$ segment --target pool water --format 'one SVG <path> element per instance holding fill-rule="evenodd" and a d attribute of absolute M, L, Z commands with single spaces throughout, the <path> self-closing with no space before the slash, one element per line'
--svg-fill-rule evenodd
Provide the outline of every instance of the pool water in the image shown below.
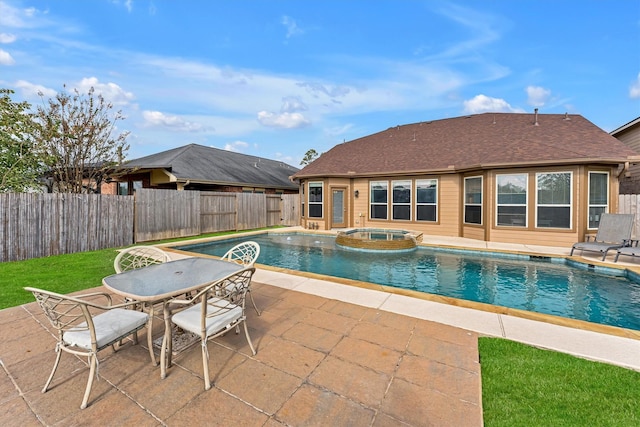
<path fill-rule="evenodd" d="M 567 264 L 565 259 L 538 257 L 479 254 L 469 251 L 421 247 L 411 252 L 395 253 L 391 252 L 375 253 L 341 249 L 336 245 L 334 237 L 303 234 L 262 234 L 249 238 L 260 244 L 261 250 L 257 263 L 278 267 L 356 280 L 495 305 L 554 315 L 640 331 L 640 284 L 625 277 L 623 270 L 577 268 Z M 220 256 L 240 241 L 249 239 L 244 238 L 181 246 L 176 249 L 199 253 Z"/>

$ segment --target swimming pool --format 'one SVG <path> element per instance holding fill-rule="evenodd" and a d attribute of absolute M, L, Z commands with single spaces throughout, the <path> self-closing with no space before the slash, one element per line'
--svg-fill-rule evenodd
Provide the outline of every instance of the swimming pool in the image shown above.
<path fill-rule="evenodd" d="M 640 285 L 637 278 L 629 281 L 624 270 L 609 268 L 593 268 L 583 264 L 573 264 L 561 258 L 531 257 L 527 255 L 478 253 L 474 251 L 420 247 L 414 251 L 397 253 L 391 252 L 373 253 L 342 249 L 335 244 L 335 237 L 295 233 L 267 233 L 253 236 L 180 246 L 175 249 L 205 254 L 220 256 L 240 241 L 255 240 L 262 247 L 257 263 L 278 267 L 350 279 L 495 305 L 548 314 L 630 329 L 640 330 Z"/>

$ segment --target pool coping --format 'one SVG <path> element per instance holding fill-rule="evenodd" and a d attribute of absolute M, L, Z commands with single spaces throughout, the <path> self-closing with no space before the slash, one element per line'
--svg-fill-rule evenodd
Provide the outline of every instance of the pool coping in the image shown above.
<path fill-rule="evenodd" d="M 349 279 L 256 264 L 259 273 L 254 277 L 257 282 L 278 286 L 331 298 L 368 306 L 467 329 L 489 336 L 500 336 L 540 347 L 564 352 L 589 359 L 613 364 L 640 371 L 640 358 L 631 356 L 640 354 L 640 331 L 500 306 L 397 288 Z M 178 256 L 194 256 L 193 252 L 182 251 L 172 246 L 208 242 L 268 233 L 293 233 L 335 235 L 335 232 L 322 232 L 287 228 L 289 229 L 265 230 L 170 243 L 162 247 Z M 504 253 L 528 256 L 540 256 L 540 251 L 470 247 L 423 242 L 420 246 L 458 250 L 462 249 L 479 252 Z M 563 255 L 555 251 L 550 257 L 568 259 L 588 266 L 628 270 L 638 274 L 638 269 L 628 265 L 613 265 L 578 256 Z M 214 256 L 197 254 L 197 256 L 219 258 Z M 374 293 L 373 302 L 366 302 Z M 347 289 L 342 285 L 346 285 L 352 289 Z"/>

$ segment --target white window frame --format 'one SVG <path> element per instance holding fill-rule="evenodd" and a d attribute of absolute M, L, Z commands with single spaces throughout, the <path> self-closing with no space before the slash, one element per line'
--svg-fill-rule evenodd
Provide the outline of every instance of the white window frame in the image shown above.
<path fill-rule="evenodd" d="M 528 224 L 529 187 L 528 189 L 529 173 L 502 173 L 500 174 L 496 174 L 496 184 L 495 193 L 496 209 L 495 216 L 496 226 L 503 227 L 527 228 Z M 518 203 L 500 203 L 499 200 L 500 199 L 499 186 L 500 177 L 508 177 L 524 177 L 525 200 L 524 204 Z M 499 224 L 500 212 L 500 207 L 524 207 L 525 210 L 524 215 L 524 224 Z"/>
<path fill-rule="evenodd" d="M 438 222 L 438 192 L 439 180 L 434 178 L 430 178 L 428 179 L 416 179 L 415 184 L 415 199 L 416 203 L 415 214 L 416 221 L 423 222 Z M 428 185 L 435 184 L 435 195 L 433 203 L 429 202 L 418 202 L 419 185 L 427 183 Z M 432 220 L 420 219 L 418 213 L 418 208 L 421 206 L 434 206 L 435 212 L 435 218 Z"/>
<path fill-rule="evenodd" d="M 609 204 L 610 182 L 610 176 L 609 172 L 605 171 L 589 171 L 588 176 L 588 200 L 587 213 L 588 217 L 587 224 L 589 230 L 595 230 L 599 226 L 591 227 L 591 208 L 600 208 L 604 207 L 604 213 L 609 213 Z M 597 204 L 591 202 L 591 177 L 596 174 L 601 175 L 606 175 L 607 180 L 606 181 L 606 204 Z M 599 223 L 599 217 L 598 219 L 593 219 Z"/>
<path fill-rule="evenodd" d="M 482 174 L 477 176 L 470 176 L 464 178 L 464 195 L 463 220 L 463 224 L 475 225 L 482 226 L 484 221 L 483 214 L 483 203 L 484 199 L 483 188 L 484 183 Z M 472 202 L 467 200 L 467 182 L 472 179 L 480 179 L 480 203 Z M 466 211 L 467 206 L 480 206 L 480 223 L 472 222 L 467 222 Z"/>
<path fill-rule="evenodd" d="M 535 180 L 535 227 L 538 229 L 550 229 L 569 230 L 573 228 L 573 187 L 574 183 L 572 171 L 556 171 L 552 172 L 540 172 L 536 173 Z M 562 174 L 569 174 L 569 204 L 539 204 L 539 184 L 540 176 L 545 175 L 559 175 Z M 569 207 L 569 227 L 539 227 L 538 211 L 540 207 Z"/>
<path fill-rule="evenodd" d="M 390 202 L 389 195 L 389 182 L 385 180 L 379 180 L 375 181 L 369 181 L 369 198 L 370 196 L 369 205 L 369 215 L 371 220 L 384 220 L 389 221 L 389 206 Z M 373 188 L 374 184 L 378 185 L 385 185 L 387 195 L 385 203 L 377 202 L 373 202 Z M 386 214 L 385 218 L 374 218 L 372 215 L 372 210 L 373 206 L 383 206 L 383 204 L 386 208 Z"/>
<path fill-rule="evenodd" d="M 324 182 L 320 181 L 314 181 L 308 183 L 308 198 L 309 196 L 308 205 L 308 218 L 324 218 L 324 197 L 325 193 L 324 188 Z M 316 188 L 320 187 L 321 191 L 320 195 L 321 201 L 310 201 L 311 193 L 311 187 Z M 316 205 L 320 205 L 320 209 L 321 215 L 319 216 L 311 216 L 311 207 Z"/>
<path fill-rule="evenodd" d="M 395 180 L 391 181 L 391 220 L 396 221 L 411 221 L 412 217 L 412 212 L 411 205 L 412 199 L 413 185 L 412 180 Z M 405 186 L 409 188 L 409 195 L 408 202 L 400 202 L 396 203 L 394 200 L 395 190 L 395 185 L 400 185 Z M 395 218 L 395 206 L 404 206 L 408 208 L 409 218 Z"/>

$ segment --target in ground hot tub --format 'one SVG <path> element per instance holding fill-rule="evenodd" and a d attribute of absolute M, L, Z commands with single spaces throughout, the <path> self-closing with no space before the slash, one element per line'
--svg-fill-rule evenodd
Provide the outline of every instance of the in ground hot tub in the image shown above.
<path fill-rule="evenodd" d="M 336 244 L 342 247 L 361 250 L 384 251 L 414 250 L 422 239 L 422 234 L 404 230 L 386 229 L 360 228 L 347 231 L 343 231 L 339 232 L 336 238 Z"/>

